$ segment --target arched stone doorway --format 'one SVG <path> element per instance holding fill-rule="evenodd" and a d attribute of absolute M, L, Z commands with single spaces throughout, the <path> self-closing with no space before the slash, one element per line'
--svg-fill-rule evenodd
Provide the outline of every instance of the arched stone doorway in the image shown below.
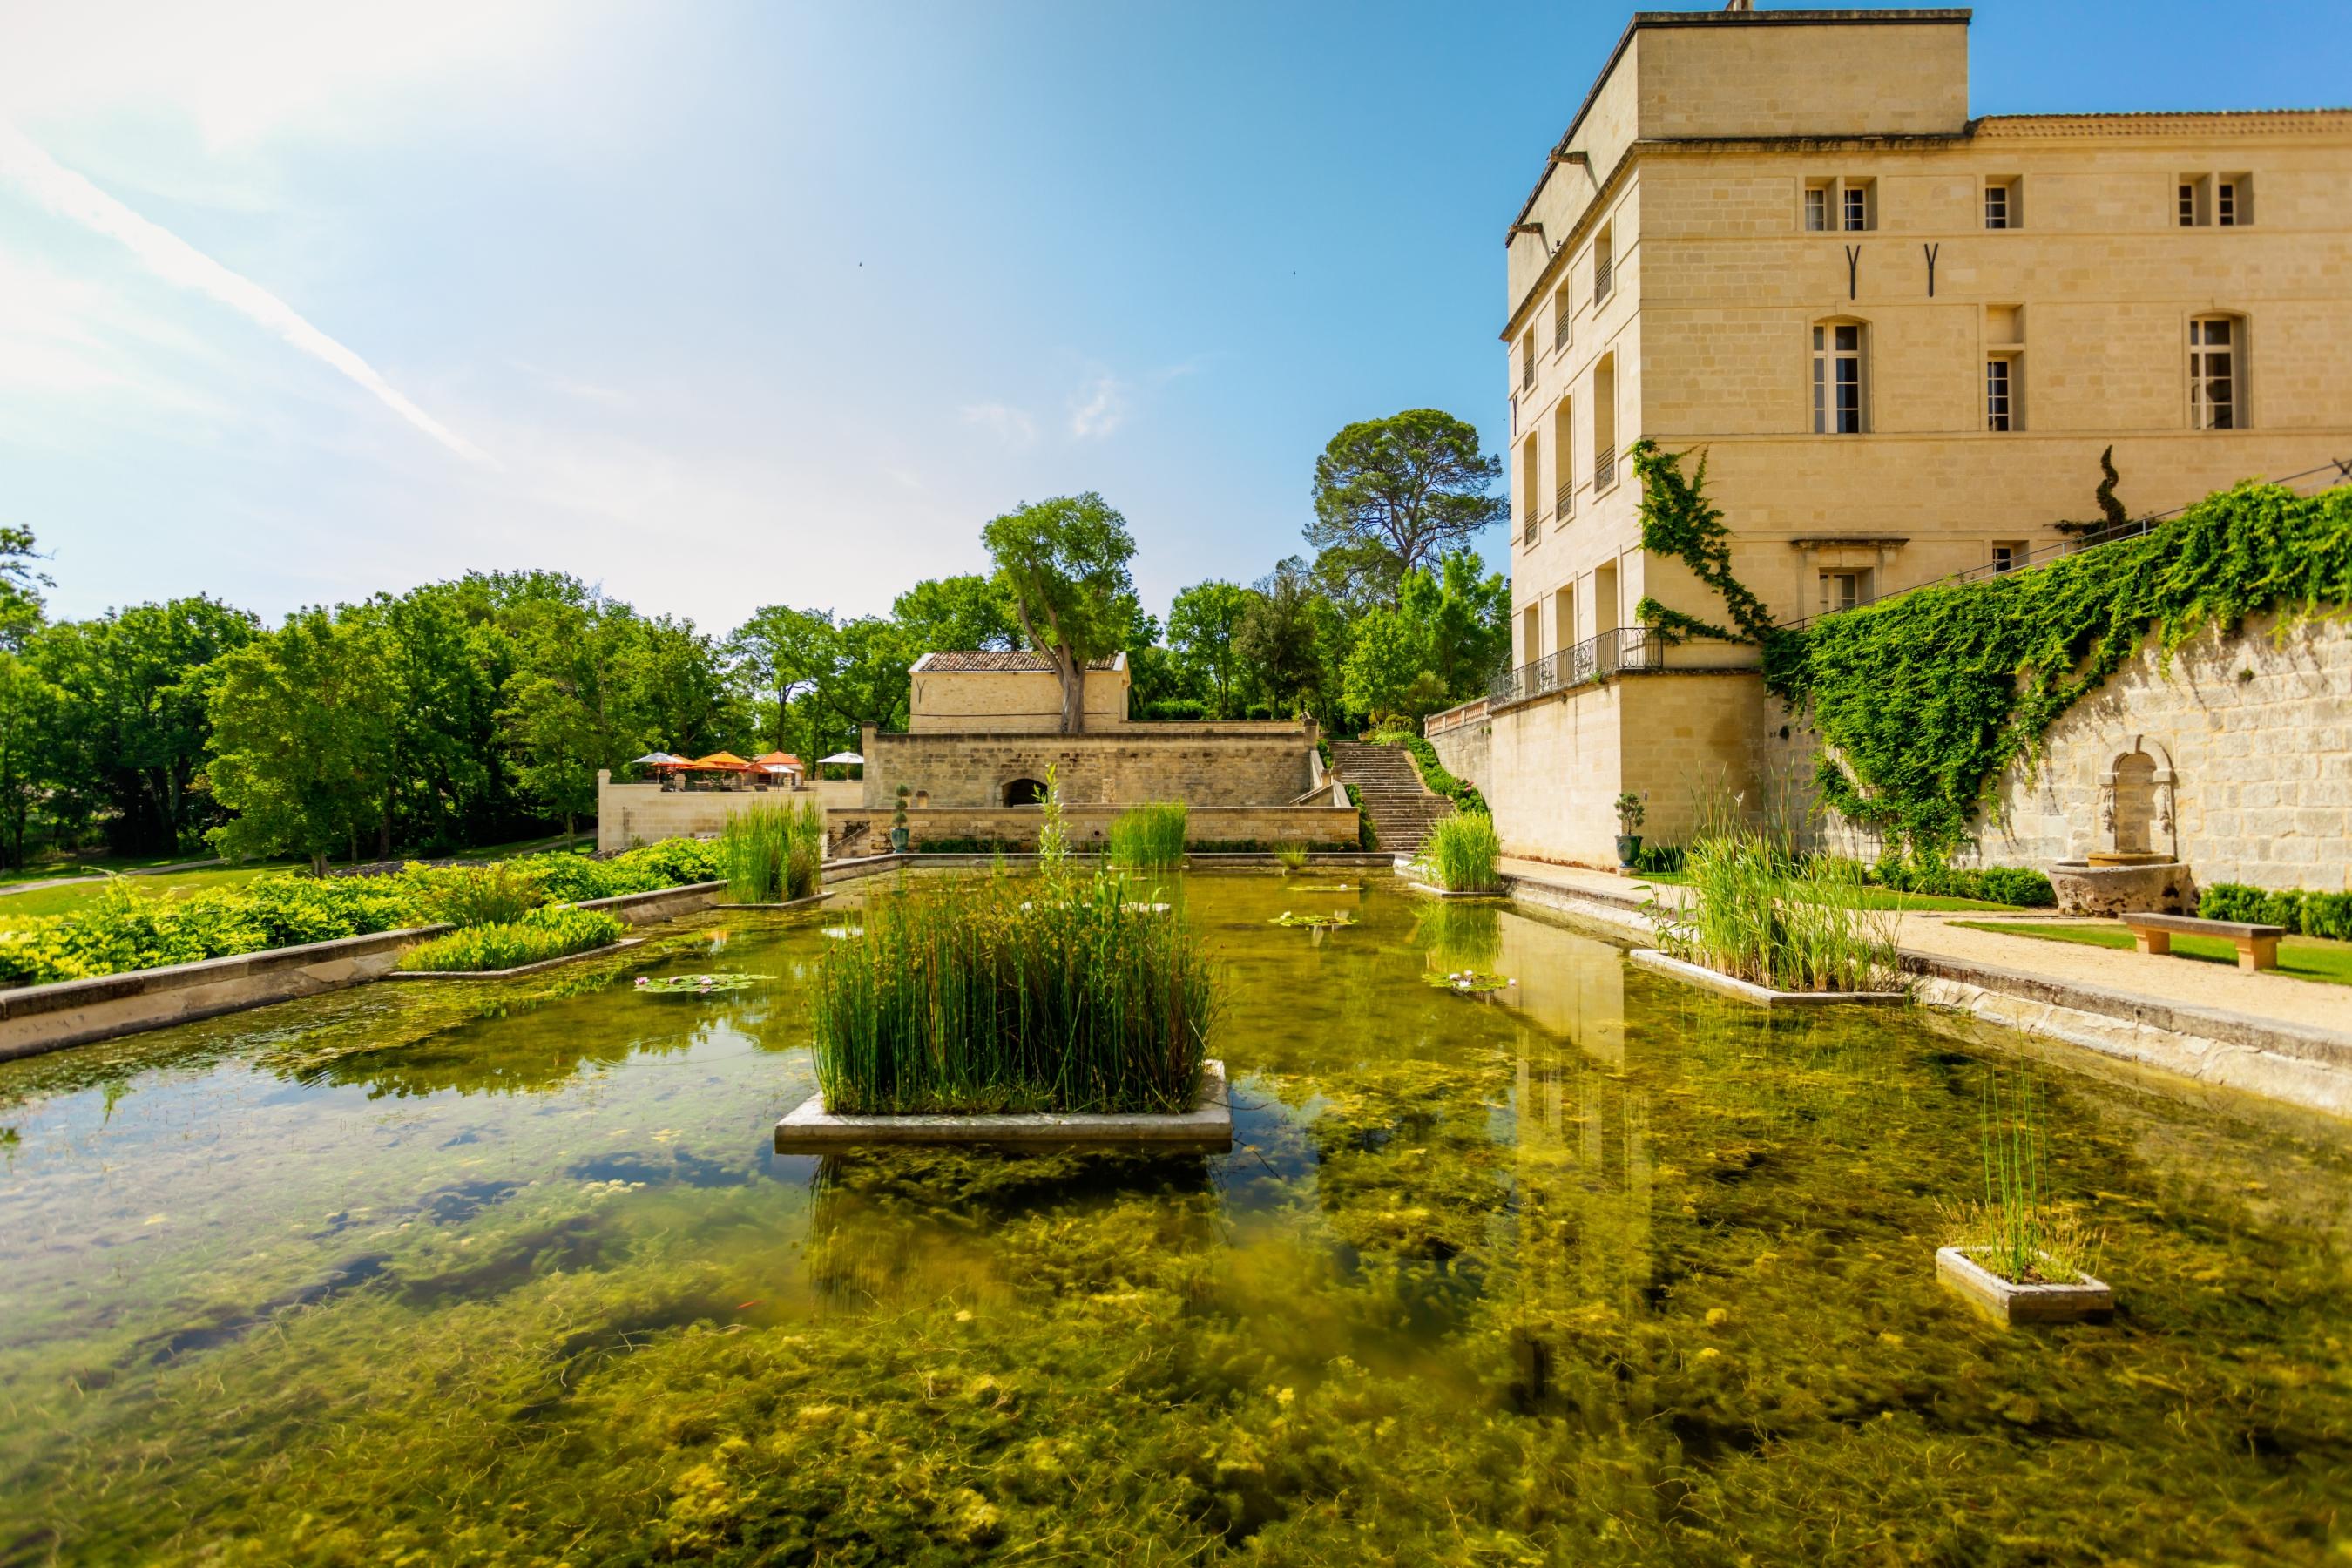
<path fill-rule="evenodd" d="M 1007 806 L 1042 805 L 1048 795 L 1045 786 L 1040 780 L 1024 777 L 1014 779 L 1005 784 L 1002 793 L 1003 804 Z"/>

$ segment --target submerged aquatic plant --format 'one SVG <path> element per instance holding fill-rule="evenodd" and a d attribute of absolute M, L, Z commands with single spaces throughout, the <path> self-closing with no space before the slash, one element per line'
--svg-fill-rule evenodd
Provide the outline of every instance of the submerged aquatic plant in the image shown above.
<path fill-rule="evenodd" d="M 1492 816 L 1482 813 L 1459 811 L 1435 824 L 1415 860 L 1437 888 L 1454 892 L 1486 892 L 1500 889 L 1500 843 Z"/>
<path fill-rule="evenodd" d="M 760 803 L 728 817 L 718 839 L 718 857 L 730 901 L 744 903 L 782 902 L 812 896 L 821 889 L 824 826 L 823 806 L 814 798 L 798 805 Z"/>
<path fill-rule="evenodd" d="M 1853 992 L 1895 990 L 1903 985 L 1896 955 L 1896 918 L 1892 912 L 1870 908 L 1867 885 L 1854 862 L 1799 853 L 1792 830 L 1776 818 L 1759 824 L 1739 817 L 1736 799 L 1708 811 L 1709 819 L 1687 849 L 1683 873 L 1690 897 L 1678 909 L 1654 898 L 1650 905 L 1661 948 L 1670 955 L 1763 985 L 1784 991 Z"/>
<path fill-rule="evenodd" d="M 2053 1203 L 2046 1180 L 2046 1126 L 2038 1089 L 2031 1073 L 2020 1072 L 2006 1087 L 1999 1071 L 1989 1072 L 1984 1085 L 1980 1140 L 1984 1187 L 1980 1201 L 1944 1205 L 1953 1245 L 1996 1275 L 2015 1283 L 2070 1283 L 2095 1271 L 2104 1237 L 2075 1212 Z"/>
<path fill-rule="evenodd" d="M 1026 888 L 1003 876 L 958 879 L 908 889 L 869 906 L 863 938 L 837 942 L 821 956 L 813 998 L 817 1076 L 830 1109 L 849 1113 L 1056 1111 L 1177 1112 L 1192 1109 L 1222 998 L 1197 931 L 1182 915 L 1130 900 L 1119 878 L 1100 871 L 1089 878 L 1057 877 Z"/>
<path fill-rule="evenodd" d="M 1189 809 L 1182 802 L 1146 804 L 1123 812 L 1109 825 L 1106 843 L 1108 856 L 1113 865 L 1129 869 L 1154 870 L 1173 868 L 1182 864 Z"/>

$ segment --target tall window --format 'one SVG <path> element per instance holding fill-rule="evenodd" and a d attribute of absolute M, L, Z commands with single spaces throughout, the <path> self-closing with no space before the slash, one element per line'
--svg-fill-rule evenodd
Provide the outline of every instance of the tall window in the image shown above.
<path fill-rule="evenodd" d="M 2240 385 L 2242 368 L 2239 356 L 2242 347 L 2241 324 L 2234 317 L 2216 316 L 2195 318 L 2189 323 L 2189 369 L 2191 427 L 2220 430 L 2242 428 Z"/>
<path fill-rule="evenodd" d="M 1533 330 L 1531 329 L 1521 337 L 1521 373 L 1520 383 L 1522 389 L 1531 387 L 1534 380 L 1535 356 L 1535 341 Z"/>
<path fill-rule="evenodd" d="M 1555 406 L 1553 420 L 1553 459 L 1555 480 L 1555 521 L 1564 522 L 1573 515 L 1576 483 L 1571 431 L 1572 403 L 1564 396 Z"/>
<path fill-rule="evenodd" d="M 1825 232 L 1831 228 L 1830 214 L 1832 191 L 1829 184 L 1810 184 L 1805 187 L 1803 216 L 1805 230 L 1815 232 Z"/>
<path fill-rule="evenodd" d="M 1841 188 L 1841 227 L 1847 231 L 1862 231 L 1869 228 L 1869 192 L 1866 184 L 1849 183 Z"/>
<path fill-rule="evenodd" d="M 2234 226 L 2239 222 L 2238 188 L 2234 181 L 2224 179 L 2215 182 L 2215 224 L 2221 226 Z"/>
<path fill-rule="evenodd" d="M 2200 182 L 2185 179 L 2179 183 L 2177 189 L 2178 223 L 2179 226 L 2196 226 L 2200 221 Z"/>
<path fill-rule="evenodd" d="M 1607 299 L 1613 289 L 1613 249 L 1611 231 L 1604 227 L 1595 240 L 1593 254 L 1594 279 L 1594 302 L 1596 306 Z"/>
<path fill-rule="evenodd" d="M 1570 343 L 1572 334 L 1572 320 L 1574 306 L 1570 285 L 1565 280 L 1554 294 L 1552 303 L 1554 321 L 1553 345 L 1555 352 Z"/>
<path fill-rule="evenodd" d="M 1618 478 L 1614 406 L 1614 355 L 1610 353 L 1599 361 L 1593 369 L 1591 404 L 1594 434 L 1593 451 L 1593 486 L 1596 496 L 1614 486 Z"/>
<path fill-rule="evenodd" d="M 1525 543 L 1532 547 L 1538 536 L 1538 523 L 1541 513 L 1539 483 L 1540 474 L 1539 432 L 1531 432 L 1522 446 L 1520 492 L 1523 498 L 1523 536 Z"/>
<path fill-rule="evenodd" d="M 1864 326 L 1854 322 L 1822 322 L 1812 328 L 1812 374 L 1813 429 L 1816 434 L 1860 433 L 1864 426 Z"/>
<path fill-rule="evenodd" d="M 1988 431 L 2005 432 L 2015 428 L 2012 393 L 2013 361 L 2006 356 L 1994 356 L 1986 361 L 1986 419 Z"/>
<path fill-rule="evenodd" d="M 2019 226 L 2020 216 L 2016 183 L 2011 180 L 1993 180 L 1987 183 L 1984 188 L 1984 227 L 1989 230 L 2006 230 Z"/>
<path fill-rule="evenodd" d="M 1869 600 L 1869 574 L 1866 571 L 1823 572 L 1820 574 L 1821 609 L 1824 614 L 1851 609 Z"/>

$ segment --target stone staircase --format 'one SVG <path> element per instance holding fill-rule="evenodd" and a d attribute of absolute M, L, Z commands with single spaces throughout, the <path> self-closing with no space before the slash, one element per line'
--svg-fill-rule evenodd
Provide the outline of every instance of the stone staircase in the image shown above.
<path fill-rule="evenodd" d="M 1357 790 L 1362 810 L 1373 825 L 1379 850 L 1407 857 L 1416 852 L 1436 823 L 1454 812 L 1453 802 L 1426 789 L 1411 755 L 1402 747 L 1336 740 L 1331 742 L 1332 769 L 1339 778 Z"/>

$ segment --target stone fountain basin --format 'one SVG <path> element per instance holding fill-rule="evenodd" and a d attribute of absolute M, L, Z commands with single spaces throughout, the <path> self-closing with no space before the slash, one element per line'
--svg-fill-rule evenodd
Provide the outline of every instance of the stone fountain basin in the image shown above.
<path fill-rule="evenodd" d="M 2170 861 L 2127 865 L 2099 866 L 2085 860 L 2063 860 L 2049 867 L 2049 873 L 2061 915 L 2110 917 L 2130 912 L 2196 913 L 2197 893 L 2190 868 L 2185 862 Z"/>

